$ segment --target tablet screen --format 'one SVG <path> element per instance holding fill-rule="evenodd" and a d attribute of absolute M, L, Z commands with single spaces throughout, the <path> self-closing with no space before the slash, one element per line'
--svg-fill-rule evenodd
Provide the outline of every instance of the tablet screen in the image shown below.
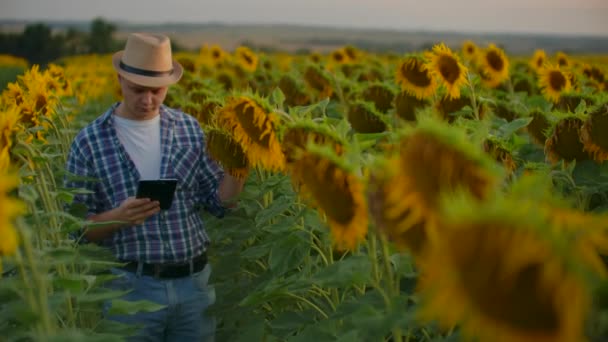
<path fill-rule="evenodd" d="M 161 179 L 159 180 L 143 180 L 139 181 L 136 198 L 149 198 L 154 201 L 159 201 L 161 210 L 166 210 L 170 208 L 173 200 L 177 184 L 177 179 Z"/>

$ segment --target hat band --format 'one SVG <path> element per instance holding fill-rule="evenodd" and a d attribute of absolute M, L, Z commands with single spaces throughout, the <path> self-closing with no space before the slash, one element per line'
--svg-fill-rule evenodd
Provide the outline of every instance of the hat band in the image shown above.
<path fill-rule="evenodd" d="M 119 65 L 121 69 L 127 72 L 143 76 L 156 77 L 169 76 L 172 74 L 174 69 L 172 69 L 168 71 L 158 71 L 142 69 L 127 65 L 121 61 L 120 61 Z"/>

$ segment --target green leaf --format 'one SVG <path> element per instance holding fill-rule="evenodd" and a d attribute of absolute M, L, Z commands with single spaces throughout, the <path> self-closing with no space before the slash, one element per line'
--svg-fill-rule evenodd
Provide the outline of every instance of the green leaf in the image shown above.
<path fill-rule="evenodd" d="M 499 132 L 499 136 L 505 139 L 509 138 L 517 131 L 522 128 L 526 127 L 533 119 L 532 117 L 526 117 L 524 118 L 519 118 L 501 126 L 500 125 Z"/>
<path fill-rule="evenodd" d="M 371 281 L 371 264 L 368 256 L 359 255 L 357 256 L 352 256 L 323 268 L 312 277 L 312 281 L 316 284 L 322 287 L 326 286 L 333 287 L 342 287 L 357 284 L 364 284 Z"/>
<path fill-rule="evenodd" d="M 292 233 L 278 240 L 272 247 L 269 258 L 269 264 L 270 268 L 275 275 L 281 275 L 287 271 L 295 268 L 301 264 L 305 256 L 307 255 L 310 248 L 309 242 L 305 240 L 295 233 Z"/>
<path fill-rule="evenodd" d="M 270 206 L 258 212 L 255 218 L 256 227 L 259 228 L 265 225 L 272 219 L 284 214 L 292 205 L 294 203 L 290 201 L 282 201 L 274 200 L 270 205 Z"/>
<path fill-rule="evenodd" d="M 111 301 L 111 306 L 108 312 L 111 315 L 130 315 L 134 314 L 138 312 L 153 312 L 161 310 L 167 307 L 164 305 L 160 305 L 156 303 L 146 300 L 132 301 L 128 301 L 120 299 L 115 299 Z"/>
<path fill-rule="evenodd" d="M 270 98 L 270 102 L 276 106 L 281 109 L 285 107 L 284 106 L 285 96 L 280 87 L 277 86 L 273 91 L 271 94 Z"/>
<path fill-rule="evenodd" d="M 96 280 L 96 276 L 91 275 L 79 274 L 69 274 L 64 276 L 57 276 L 53 278 L 53 283 L 56 288 L 61 289 L 68 290 L 74 293 L 79 293 L 84 291 L 90 288 Z"/>

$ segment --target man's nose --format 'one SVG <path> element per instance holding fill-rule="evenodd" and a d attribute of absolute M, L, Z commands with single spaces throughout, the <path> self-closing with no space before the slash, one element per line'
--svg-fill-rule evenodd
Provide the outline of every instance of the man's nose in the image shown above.
<path fill-rule="evenodd" d="M 143 95 L 143 101 L 146 103 L 151 103 L 153 98 L 153 95 L 151 91 L 145 91 Z"/>

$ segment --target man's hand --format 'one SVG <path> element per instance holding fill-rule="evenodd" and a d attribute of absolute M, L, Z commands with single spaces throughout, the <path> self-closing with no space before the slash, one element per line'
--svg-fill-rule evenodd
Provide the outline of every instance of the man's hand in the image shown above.
<path fill-rule="evenodd" d="M 89 217 L 89 221 L 97 222 L 120 221 L 124 224 L 114 224 L 86 231 L 85 236 L 89 241 L 94 242 L 100 241 L 111 236 L 117 230 L 134 225 L 142 224 L 146 219 L 160 211 L 160 203 L 157 201 L 152 201 L 148 198 L 141 198 L 129 197 L 117 207 L 111 210 Z"/>
<path fill-rule="evenodd" d="M 157 201 L 152 201 L 148 198 L 141 198 L 129 197 L 119 205 L 121 206 L 114 209 L 115 220 L 128 222 L 129 224 L 134 225 L 142 224 L 146 219 L 160 211 L 160 203 Z"/>

